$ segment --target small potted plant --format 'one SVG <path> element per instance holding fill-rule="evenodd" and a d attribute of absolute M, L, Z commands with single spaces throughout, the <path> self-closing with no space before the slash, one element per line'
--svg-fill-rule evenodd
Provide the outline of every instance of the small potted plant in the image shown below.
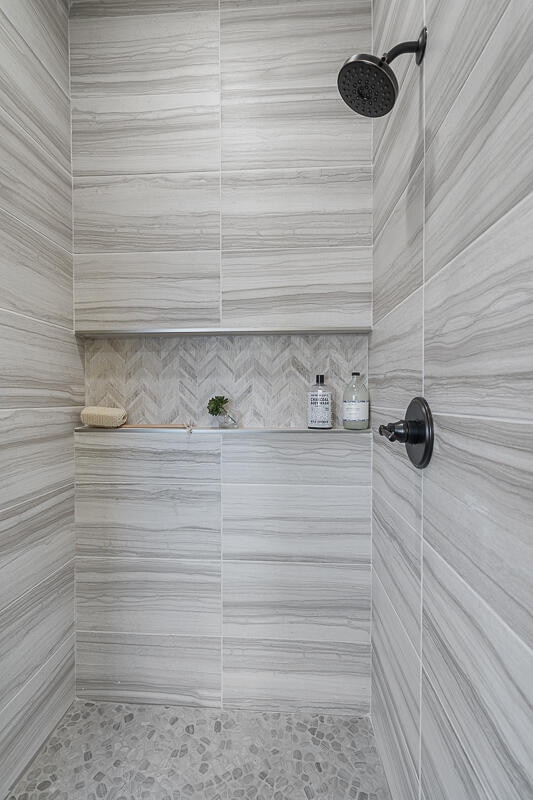
<path fill-rule="evenodd" d="M 221 396 L 213 396 L 209 401 L 207 405 L 207 410 L 218 422 L 218 426 L 221 428 L 234 428 L 238 426 L 237 419 L 228 411 L 226 407 L 230 399 L 220 395 Z"/>

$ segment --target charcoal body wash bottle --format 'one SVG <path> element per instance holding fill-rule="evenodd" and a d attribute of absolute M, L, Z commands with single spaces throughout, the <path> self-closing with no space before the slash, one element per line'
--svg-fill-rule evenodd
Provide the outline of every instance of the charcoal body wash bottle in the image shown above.
<path fill-rule="evenodd" d="M 333 424 L 332 393 L 330 389 L 324 384 L 324 375 L 317 375 L 315 384 L 311 386 L 307 393 L 307 414 L 308 428 L 313 429 L 331 429 Z"/>

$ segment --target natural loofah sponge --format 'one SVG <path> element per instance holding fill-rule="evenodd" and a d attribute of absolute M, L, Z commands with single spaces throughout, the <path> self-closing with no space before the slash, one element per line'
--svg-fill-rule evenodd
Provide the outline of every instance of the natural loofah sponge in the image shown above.
<path fill-rule="evenodd" d="M 95 427 L 112 428 L 123 426 L 127 419 L 127 414 L 124 408 L 112 408 L 104 407 L 90 406 L 84 408 L 81 412 L 81 420 L 83 424 Z"/>

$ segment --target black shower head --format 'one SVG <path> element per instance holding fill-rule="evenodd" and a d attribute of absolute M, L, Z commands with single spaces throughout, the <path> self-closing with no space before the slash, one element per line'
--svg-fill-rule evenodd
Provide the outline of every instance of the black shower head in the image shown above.
<path fill-rule="evenodd" d="M 398 92 L 398 84 L 395 74 L 389 65 L 392 60 L 402 53 L 416 53 L 416 64 L 421 64 L 425 50 L 427 33 L 424 27 L 417 41 L 405 42 L 398 45 L 380 58 L 367 54 L 361 54 L 355 55 L 348 59 L 340 70 L 338 78 L 338 88 L 342 98 L 353 111 L 368 117 L 381 117 L 388 113 L 394 105 Z"/>

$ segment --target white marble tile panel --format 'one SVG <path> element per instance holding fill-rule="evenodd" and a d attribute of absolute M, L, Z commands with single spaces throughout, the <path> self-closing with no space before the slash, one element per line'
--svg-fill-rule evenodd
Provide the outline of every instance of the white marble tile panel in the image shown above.
<path fill-rule="evenodd" d="M 374 573 L 372 591 L 372 707 L 375 732 L 392 796 L 401 800 L 415 800 L 418 796 L 420 690 L 421 670 L 419 659 L 408 638 L 379 579 Z"/>
<path fill-rule="evenodd" d="M 0 108 L 0 139 L 2 143 L 0 150 L 0 208 L 16 217 L 46 236 L 70 253 L 72 244 L 72 189 L 70 173 L 60 165 L 28 135 Z"/>
<path fill-rule="evenodd" d="M 221 551 L 220 490 L 216 484 L 187 484 L 180 486 L 149 484 L 139 475 L 137 483 L 124 485 L 117 483 L 96 481 L 93 485 L 89 480 L 78 484 L 76 495 L 76 538 L 78 555 L 87 556 L 130 557 L 143 558 L 218 559 Z"/>
<path fill-rule="evenodd" d="M 370 165 L 354 167 L 289 170 L 266 170 L 238 172 L 224 171 L 222 175 L 222 246 L 224 251 L 250 249 L 369 246 L 372 242 L 371 199 L 372 174 Z"/>
<path fill-rule="evenodd" d="M 223 434 L 223 462 L 222 477 L 223 483 L 299 485 L 370 486 L 370 476 L 371 438 L 368 432 L 335 434 L 324 432 L 312 431 L 297 434 L 285 433 L 273 433 L 266 435 L 249 433 L 241 437 Z"/>
<path fill-rule="evenodd" d="M 530 746 L 533 714 L 533 653 L 429 545 L 424 544 L 424 596 L 423 641 L 424 667 L 438 698 L 482 783 L 490 788 L 489 797 L 522 800 L 530 794 L 533 783 L 533 760 Z"/>
<path fill-rule="evenodd" d="M 0 708 L 4 708 L 24 687 L 41 667 L 74 633 L 74 567 L 72 561 L 31 589 L 2 610 L 0 616 L 0 673 L 2 677 L 0 689 Z"/>
<path fill-rule="evenodd" d="M 218 170 L 220 166 L 220 116 L 218 92 L 211 90 L 207 92 L 162 94 L 84 96 L 73 99 L 72 118 L 73 173 L 77 176 L 96 174 L 125 174 L 202 171 Z"/>
<path fill-rule="evenodd" d="M 0 106 L 24 131 L 36 141 L 66 170 L 70 170 L 70 106 L 68 93 L 61 89 L 29 47 L 21 34 L 4 13 L 0 8 Z"/>
<path fill-rule="evenodd" d="M 159 634 L 164 635 L 219 636 L 221 616 L 220 591 L 220 561 L 203 560 L 100 558 L 79 557 L 76 566 L 76 593 L 77 627 L 79 631 L 92 631 Z"/>
<path fill-rule="evenodd" d="M 375 324 L 369 339 L 369 385 L 373 407 L 406 409 L 412 398 L 422 394 L 423 378 L 423 293 L 421 287 Z"/>
<path fill-rule="evenodd" d="M 28 682 L 8 706 L 0 710 L 0 761 L 2 768 L 0 775 L 0 796 L 4 797 L 71 704 L 74 699 L 74 637 L 71 637 L 42 667 L 40 671 Z"/>
<path fill-rule="evenodd" d="M 270 328 L 282 328 L 290 322 L 291 327 L 305 329 L 320 328 L 365 327 L 371 325 L 372 283 L 372 253 L 369 247 L 332 248 L 314 247 L 293 249 L 289 247 L 284 249 L 260 250 L 248 250 L 222 253 L 222 325 L 229 327 L 248 326 Z"/>
<path fill-rule="evenodd" d="M 531 521 L 533 513 L 533 425 L 437 415 L 435 419 L 436 441 L 433 459 L 424 476 L 424 540 L 484 599 L 521 639 L 533 649 L 533 598 L 531 590 L 531 576 L 533 572 L 533 543 L 531 535 Z"/>
<path fill-rule="evenodd" d="M 74 13 L 70 26 L 71 72 L 71 87 L 73 99 L 84 96 L 103 96 L 146 95 L 178 93 L 218 92 L 219 80 L 219 13 L 182 13 L 175 4 L 173 12 L 138 14 L 122 14 L 114 16 L 88 16 L 83 18 Z"/>
<path fill-rule="evenodd" d="M 223 622 L 224 636 L 249 639 L 299 640 L 364 644 L 369 643 L 370 629 L 370 566 L 361 564 L 314 564 L 266 562 L 223 561 Z"/>
<path fill-rule="evenodd" d="M 459 255 L 426 284 L 425 293 L 425 379 L 426 395 L 434 412 L 490 416 L 533 421 L 533 408 L 524 400 L 533 393 L 533 373 L 531 368 L 533 347 L 533 310 L 531 302 L 533 290 L 531 222 L 533 218 L 533 193 Z"/>
<path fill-rule="evenodd" d="M 46 237 L 24 224 L 14 217 L 0 210 L 0 269 L 2 276 L 2 294 L 0 305 L 4 309 L 28 316 L 35 316 L 47 322 L 69 328 L 73 328 L 72 295 L 72 255 Z"/>
<path fill-rule="evenodd" d="M 39 0 L 2 0 L 2 11 L 21 35 L 37 57 L 67 95 L 69 91 L 68 18 L 63 0 L 49 0 L 45 4 Z"/>
<path fill-rule="evenodd" d="M 378 425 L 404 418 L 404 411 L 393 412 L 374 408 L 372 426 L 374 434 L 372 475 L 372 479 L 374 491 L 387 501 L 392 508 L 416 531 L 421 531 L 422 497 L 422 472 L 418 470 L 410 463 L 404 445 L 397 442 L 391 443 L 384 437 L 377 433 Z"/>
<path fill-rule="evenodd" d="M 40 495 L 57 490 L 72 482 L 74 471 L 73 429 L 79 421 L 79 409 L 46 408 L 37 410 L 32 409 L 20 409 L 0 410 L 0 471 L 2 478 L 0 485 L 0 508 L 7 509 L 18 504 L 36 500 Z"/>
<path fill-rule="evenodd" d="M 68 485 L 56 490 L 0 511 L 0 608 L 4 607 L 55 572 L 63 565 L 74 558 L 75 552 L 74 517 L 74 486 Z"/>
<path fill-rule="evenodd" d="M 77 696 L 89 700 L 108 700 L 113 702 L 148 703 L 202 707 L 221 707 L 221 638 L 185 636 L 153 635 L 110 633 L 91 633 L 83 631 L 78 633 L 76 646 L 77 660 Z"/>
<path fill-rule="evenodd" d="M 223 486 L 222 496 L 223 516 L 223 549 L 225 558 L 239 560 L 295 561 L 299 562 L 368 563 L 370 559 L 370 487 L 279 485 L 255 485 L 229 484 Z"/>
<path fill-rule="evenodd" d="M 203 483 L 217 484 L 220 480 L 220 436 L 219 432 L 190 434 L 185 431 L 174 431 L 169 436 L 163 432 L 131 431 L 116 431 L 80 433 L 75 435 L 76 451 L 76 479 L 79 486 L 91 486 L 95 491 L 98 484 L 107 485 L 111 482 L 122 487 L 137 486 L 142 482 L 146 486 L 164 488 Z"/>
<path fill-rule="evenodd" d="M 43 407 L 58 406 L 62 407 L 80 405 L 84 403 L 84 386 L 82 346 L 77 343 L 71 331 L 14 314 L 0 310 L 0 337 L 4 345 L 0 356 L 0 405 L 4 408 Z"/>
<path fill-rule="evenodd" d="M 432 276 L 530 193 L 533 179 L 533 151 L 529 145 L 530 133 L 533 123 L 533 54 L 530 47 L 533 34 L 533 20 L 528 0 L 517 0 L 508 5 L 487 46 L 479 57 L 445 119 L 435 134 L 426 154 L 426 276 Z M 486 80 L 489 74 L 497 74 L 497 80 Z"/>
<path fill-rule="evenodd" d="M 218 172 L 79 177 L 74 182 L 74 248 L 76 253 L 120 252 L 127 251 L 218 250 L 220 242 L 220 205 Z"/>
<path fill-rule="evenodd" d="M 321 713 L 328 711 L 356 714 L 367 714 L 369 709 L 370 683 L 370 654 L 368 645 L 318 641 L 283 641 L 239 639 L 224 637 L 224 665 L 223 680 L 224 706 L 231 708 L 242 708 L 290 711 L 306 710 Z"/>
<path fill-rule="evenodd" d="M 115 330 L 128 331 L 186 327 L 215 327 L 220 325 L 220 254 L 217 250 L 199 251 L 121 253 L 96 253 L 75 255 L 75 316 L 77 329 L 108 332 Z"/>

